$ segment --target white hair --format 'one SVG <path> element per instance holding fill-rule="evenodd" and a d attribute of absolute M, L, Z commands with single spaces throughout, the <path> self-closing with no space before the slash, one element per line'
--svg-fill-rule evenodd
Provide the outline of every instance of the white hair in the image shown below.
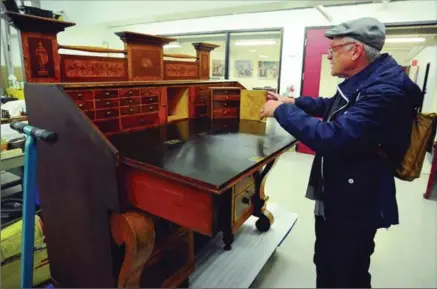
<path fill-rule="evenodd" d="M 377 59 L 380 55 L 380 51 L 366 44 L 362 43 L 362 42 L 350 37 L 345 37 L 346 42 L 350 42 L 362 44 L 369 63 L 371 63 Z M 351 47 L 352 46 L 346 45 L 347 49 L 350 49 Z"/>

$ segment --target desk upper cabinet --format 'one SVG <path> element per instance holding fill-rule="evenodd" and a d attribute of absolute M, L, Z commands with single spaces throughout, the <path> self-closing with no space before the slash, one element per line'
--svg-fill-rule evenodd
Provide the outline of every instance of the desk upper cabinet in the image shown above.
<path fill-rule="evenodd" d="M 233 119 L 260 120 L 259 116 L 261 108 L 267 100 L 266 91 L 258 90 L 248 90 L 242 87 L 213 87 L 210 89 L 211 97 L 211 118 L 216 119 L 226 119 L 228 118 Z"/>

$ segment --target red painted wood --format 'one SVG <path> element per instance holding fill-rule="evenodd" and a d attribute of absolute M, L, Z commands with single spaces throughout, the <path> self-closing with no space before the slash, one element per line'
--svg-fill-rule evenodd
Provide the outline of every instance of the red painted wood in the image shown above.
<path fill-rule="evenodd" d="M 437 143 L 434 144 L 433 158 L 430 174 L 429 176 L 426 190 L 424 194 L 424 198 L 427 199 L 431 196 L 431 194 L 432 190 L 437 178 Z"/>
<path fill-rule="evenodd" d="M 212 234 L 213 210 L 212 195 L 204 191 L 178 183 L 170 181 L 169 179 L 134 169 L 126 169 L 126 189 L 128 193 L 131 204 L 140 209 L 153 215 L 159 216 L 170 221 L 182 226 L 190 228 L 200 233 L 211 236 Z"/>
<path fill-rule="evenodd" d="M 328 29 L 326 27 L 321 29 L 308 29 L 306 32 L 306 39 L 307 43 L 305 48 L 304 69 L 304 80 L 302 86 L 302 97 L 319 97 L 319 89 L 321 68 L 321 64 L 322 54 L 326 54 L 328 50 L 329 46 L 329 39 L 324 36 L 324 32 Z M 297 151 L 302 153 L 311 154 L 315 154 L 313 150 L 312 150 L 301 142 L 299 142 L 297 146 Z"/>

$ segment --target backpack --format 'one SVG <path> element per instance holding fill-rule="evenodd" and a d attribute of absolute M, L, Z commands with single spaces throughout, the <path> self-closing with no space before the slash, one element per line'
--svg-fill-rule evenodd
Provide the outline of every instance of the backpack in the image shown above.
<path fill-rule="evenodd" d="M 413 122 L 410 144 L 406 153 L 405 154 L 403 159 L 396 169 L 395 176 L 399 179 L 407 181 L 412 181 L 415 179 L 420 177 L 422 167 L 425 157 L 427 151 L 431 151 L 436 133 L 437 116 L 436 113 L 431 113 L 425 114 L 418 111 Z"/>

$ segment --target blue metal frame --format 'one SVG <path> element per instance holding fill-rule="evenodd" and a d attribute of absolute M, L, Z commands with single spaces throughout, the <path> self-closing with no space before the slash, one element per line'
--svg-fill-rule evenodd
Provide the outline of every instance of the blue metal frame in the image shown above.
<path fill-rule="evenodd" d="M 22 249 L 21 272 L 21 288 L 32 288 L 33 284 L 33 269 L 34 257 L 33 253 L 34 249 L 35 219 L 35 210 L 37 186 L 36 177 L 37 153 L 37 142 L 35 138 L 30 135 L 32 127 L 31 126 L 27 126 L 22 129 L 27 136 L 25 144 L 25 164 L 24 171 L 23 194 L 23 218 L 22 241 L 21 247 Z"/>

